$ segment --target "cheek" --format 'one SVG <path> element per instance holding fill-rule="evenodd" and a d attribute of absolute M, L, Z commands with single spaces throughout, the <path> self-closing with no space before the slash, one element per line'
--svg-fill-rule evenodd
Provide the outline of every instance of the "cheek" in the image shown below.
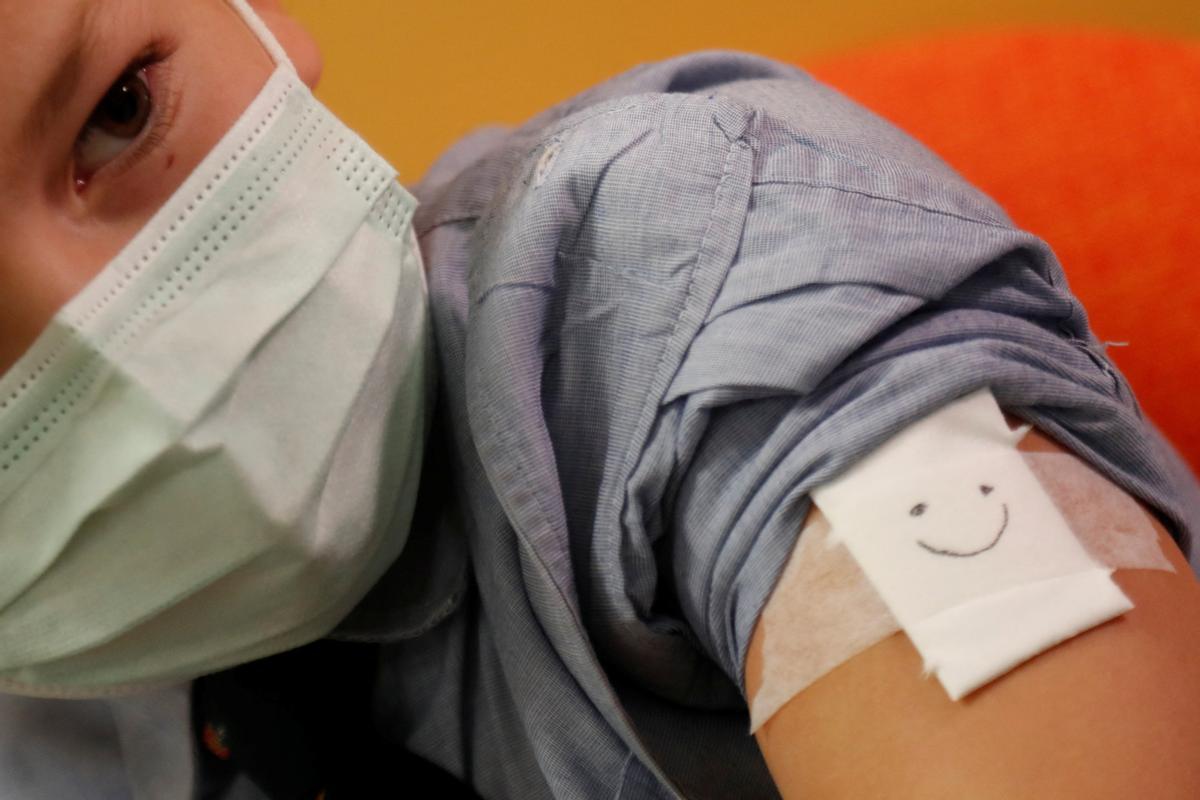
<path fill-rule="evenodd" d="M 0 258 L 0 373 L 6 372 L 36 339 L 56 312 L 86 285 L 112 256 L 119 251 L 130 234 L 120 227 L 82 226 L 64 222 L 54 209 L 34 204 L 8 214 L 9 225 L 3 228 L 3 252 Z"/>

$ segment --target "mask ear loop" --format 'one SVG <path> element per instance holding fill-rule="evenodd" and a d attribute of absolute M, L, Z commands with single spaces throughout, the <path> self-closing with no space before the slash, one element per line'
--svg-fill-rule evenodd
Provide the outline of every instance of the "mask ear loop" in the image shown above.
<path fill-rule="evenodd" d="M 248 0 L 226 0 L 229 4 L 243 19 L 252 31 L 256 35 L 276 64 L 278 66 L 286 67 L 295 75 L 296 70 L 288 55 L 269 28 L 249 4 Z"/>

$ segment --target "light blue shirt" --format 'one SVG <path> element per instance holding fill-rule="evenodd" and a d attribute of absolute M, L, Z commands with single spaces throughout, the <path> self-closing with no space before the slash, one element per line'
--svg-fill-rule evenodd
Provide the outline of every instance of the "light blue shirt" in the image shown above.
<path fill-rule="evenodd" d="M 792 67 L 736 53 L 703 53 L 637 68 L 545 112 L 515 131 L 485 130 L 453 147 L 415 191 L 423 204 L 415 220 L 428 268 L 442 375 L 449 482 L 473 573 L 460 608 L 435 628 L 387 646 L 378 694 L 379 718 L 395 738 L 497 798 L 771 797 L 775 792 L 747 726 L 742 665 L 754 624 L 799 534 L 810 490 L 840 473 L 903 426 L 982 386 L 990 386 L 1003 407 L 1046 431 L 1159 512 L 1186 551 L 1200 515 L 1200 495 L 1189 472 L 1141 415 L 1126 383 L 1097 343 L 1056 259 L 1041 240 L 1014 227 L 1002 210 L 906 135 Z M 453 547 L 455 526 L 444 519 L 436 539 Z"/>

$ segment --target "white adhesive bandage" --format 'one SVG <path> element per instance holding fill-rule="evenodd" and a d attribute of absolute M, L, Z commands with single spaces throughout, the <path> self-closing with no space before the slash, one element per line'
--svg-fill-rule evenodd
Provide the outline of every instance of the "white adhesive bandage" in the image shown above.
<path fill-rule="evenodd" d="M 791 697 L 842 662 L 902 628 L 955 700 L 1045 649 L 1132 607 L 1110 578 L 1112 567 L 1172 569 L 1157 545 L 1157 533 L 1138 504 L 1075 457 L 1065 454 L 1019 453 L 1014 446 L 1023 432 L 1010 432 L 990 392 L 985 390 L 955 403 L 901 433 L 839 479 L 813 494 L 832 526 L 820 520 L 806 528 L 762 616 L 764 635 L 762 683 L 750 711 L 754 731 Z"/>

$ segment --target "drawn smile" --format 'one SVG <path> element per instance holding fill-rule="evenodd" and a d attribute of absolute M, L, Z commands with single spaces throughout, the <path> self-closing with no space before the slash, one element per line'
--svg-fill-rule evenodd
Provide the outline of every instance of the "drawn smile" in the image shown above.
<path fill-rule="evenodd" d="M 977 550 L 966 552 L 935 548 L 917 539 L 917 544 L 929 552 L 936 555 L 962 558 L 975 556 L 985 552 L 993 548 L 999 542 L 1007 527 L 1009 520 L 1008 508 L 1006 504 L 1002 504 L 1003 518 L 1002 525 L 992 541 L 985 546 Z"/>

